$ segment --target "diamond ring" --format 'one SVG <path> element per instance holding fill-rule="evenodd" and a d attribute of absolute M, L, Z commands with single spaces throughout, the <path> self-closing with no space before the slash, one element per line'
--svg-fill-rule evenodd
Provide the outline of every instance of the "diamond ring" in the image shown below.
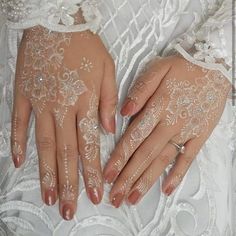
<path fill-rule="evenodd" d="M 185 148 L 184 144 L 178 144 L 172 140 L 170 140 L 169 143 L 175 146 L 177 150 L 177 152 L 183 154 L 185 152 Z"/>

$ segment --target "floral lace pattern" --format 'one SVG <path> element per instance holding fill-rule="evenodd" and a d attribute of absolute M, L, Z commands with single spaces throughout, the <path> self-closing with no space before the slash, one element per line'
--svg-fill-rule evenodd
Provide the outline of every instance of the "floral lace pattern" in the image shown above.
<path fill-rule="evenodd" d="M 235 212 L 235 199 L 234 204 L 230 201 L 235 184 L 231 169 L 233 157 L 234 169 L 236 162 L 232 152 L 235 148 L 235 140 L 233 132 L 235 125 L 236 112 L 232 112 L 231 100 L 227 103 L 223 116 L 211 136 L 198 155 L 191 168 L 176 192 L 172 197 L 168 198 L 161 194 L 160 189 L 163 177 L 153 187 L 141 202 L 136 206 L 123 205 L 120 209 L 116 210 L 110 206 L 108 199 L 109 186 L 105 185 L 105 193 L 102 203 L 98 206 L 93 206 L 88 200 L 84 188 L 82 175 L 80 173 L 80 195 L 78 201 L 78 210 L 75 218 L 70 223 L 63 221 L 54 207 L 46 207 L 39 199 L 40 194 L 39 185 L 37 156 L 34 141 L 34 123 L 29 127 L 29 148 L 25 165 L 17 173 L 15 170 L 10 159 L 10 129 L 9 122 L 12 100 L 12 81 L 10 77 L 14 78 L 15 61 L 17 53 L 17 36 L 15 31 L 10 30 L 6 32 L 7 40 L 0 41 L 0 64 L 5 66 L 0 67 L 0 111 L 0 190 L 0 234 L 9 236 L 16 235 L 42 235 L 49 236 L 53 235 L 62 236 L 88 235 L 131 236 L 201 235 L 214 236 L 233 236 L 236 232 L 232 223 L 236 218 L 230 214 Z M 198 25 L 223 1 L 211 0 L 197 0 L 177 1 L 126 0 L 122 1 L 108 0 L 101 0 L 100 10 L 104 13 L 104 18 L 101 28 L 101 35 L 108 46 L 116 61 L 117 79 L 121 101 L 133 80 L 150 59 L 161 53 L 170 40 Z M 109 136 L 101 135 L 101 157 L 102 163 L 106 162 L 115 140 Z M 126 127 L 127 119 L 122 119 L 118 114 L 117 121 L 117 137 L 118 139 Z M 1 60 L 7 48 L 7 60 Z M 186 22 L 186 27 L 179 27 L 182 21 Z"/>

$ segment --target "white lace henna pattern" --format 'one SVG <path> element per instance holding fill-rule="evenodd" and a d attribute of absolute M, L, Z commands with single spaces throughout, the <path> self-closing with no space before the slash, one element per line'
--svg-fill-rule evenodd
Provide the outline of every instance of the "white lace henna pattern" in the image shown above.
<path fill-rule="evenodd" d="M 158 97 L 157 101 L 154 101 L 151 105 L 146 111 L 143 117 L 137 126 L 131 133 L 130 138 L 131 136 L 130 144 L 132 149 L 136 148 L 138 144 L 144 140 L 145 138 L 149 136 L 153 129 L 159 121 L 160 115 L 163 109 L 164 104 L 164 100 L 162 96 L 161 98 Z"/>
<path fill-rule="evenodd" d="M 79 80 L 79 75 L 77 71 L 75 70 L 72 71 L 66 68 L 64 68 L 64 72 L 62 76 L 63 77 L 58 76 L 58 85 L 59 95 L 60 93 L 58 100 L 58 107 L 54 108 L 54 112 L 57 123 L 61 128 L 63 125 L 64 119 L 68 110 L 69 105 L 70 106 L 74 106 L 78 99 L 80 95 L 87 91 L 87 87 L 86 86 L 82 80 Z"/>
<path fill-rule="evenodd" d="M 17 141 L 17 121 L 18 119 L 17 112 L 16 110 L 14 115 L 13 122 L 13 145 L 12 149 L 13 155 L 17 156 L 21 156 L 23 153 L 22 149 L 20 145 Z"/>
<path fill-rule="evenodd" d="M 42 179 L 42 183 L 46 186 L 45 187 L 49 188 L 53 190 L 56 186 L 56 174 L 54 170 L 44 161 L 42 161 L 43 167 L 45 168 L 46 172 Z"/>
<path fill-rule="evenodd" d="M 167 125 L 173 125 L 177 123 L 178 119 L 182 119 L 186 122 L 184 126 L 181 131 L 181 141 L 186 142 L 189 138 L 201 136 L 199 135 L 207 130 L 209 126 L 209 120 L 214 120 L 221 105 L 223 101 L 228 88 L 228 84 L 226 83 L 225 78 L 220 72 L 216 71 L 208 71 L 203 77 L 199 77 L 194 79 L 194 84 L 189 81 L 178 81 L 175 79 L 171 79 L 167 81 L 167 88 L 169 92 L 170 96 L 170 100 L 166 109 L 169 113 L 167 116 L 166 121 Z"/>
<path fill-rule="evenodd" d="M 131 132 L 130 137 L 129 144 L 124 141 L 122 145 L 123 149 L 123 154 L 121 158 L 116 161 L 114 165 L 118 171 L 119 172 L 120 172 L 128 160 L 129 156 L 129 153 L 137 147 L 145 138 L 149 136 L 153 129 L 155 127 L 159 120 L 160 115 L 164 107 L 164 101 L 163 97 L 158 97 L 156 101 L 152 102 L 151 106 L 147 109 L 143 117 L 138 124 Z"/>
<path fill-rule="evenodd" d="M 142 196 L 146 194 L 151 186 L 153 175 L 152 169 L 150 169 L 148 175 L 144 177 L 141 177 L 140 181 L 136 188 L 139 192 L 141 195 Z"/>
<path fill-rule="evenodd" d="M 70 43 L 72 35 L 71 33 L 65 33 L 51 32 L 47 29 L 39 26 L 33 28 L 26 36 L 27 40 L 26 46 L 24 54 L 25 54 L 25 66 L 36 71 L 40 71 L 41 73 L 45 73 L 47 74 L 50 67 L 59 68 L 62 64 L 64 56 L 64 46 L 68 46 Z"/>
<path fill-rule="evenodd" d="M 82 60 L 81 64 L 80 69 L 88 72 L 91 72 L 93 68 L 93 65 L 91 61 L 85 57 L 83 57 Z"/>
<path fill-rule="evenodd" d="M 49 102 L 54 103 L 54 112 L 57 123 L 58 126 L 62 127 L 69 106 L 74 106 L 77 101 L 79 96 L 87 90 L 87 89 L 83 81 L 79 79 L 79 74 L 77 70 L 70 70 L 64 66 L 62 64 L 64 57 L 64 51 L 66 46 L 69 46 L 72 35 L 71 33 L 64 33 L 52 32 L 42 27 L 34 27 L 27 35 L 26 48 L 24 54 L 25 58 L 24 65 L 24 69 L 22 73 L 20 87 L 23 94 L 30 99 L 36 115 L 41 114 L 46 106 Z M 88 69 L 92 66 L 89 64 Z"/>
<path fill-rule="evenodd" d="M 63 200 L 72 201 L 75 199 L 75 191 L 73 187 L 70 183 L 69 178 L 68 159 L 68 152 L 69 152 L 67 144 L 66 146 L 65 144 L 64 149 L 63 158 L 65 174 L 65 184 L 63 186 L 62 194 L 62 198 Z"/>
<path fill-rule="evenodd" d="M 88 187 L 93 189 L 96 188 L 100 188 L 102 183 L 101 178 L 99 174 L 98 170 L 94 169 L 94 168 L 89 166 L 88 168 L 87 166 L 88 178 Z"/>
<path fill-rule="evenodd" d="M 85 151 L 84 156 L 87 160 L 91 162 L 92 161 L 98 156 L 99 150 L 99 131 L 98 126 L 99 128 L 97 117 L 98 99 L 94 91 L 93 92 L 89 102 L 89 109 L 87 113 L 87 117 L 83 118 L 79 123 L 78 125 L 83 135 L 83 138 L 85 142 Z"/>

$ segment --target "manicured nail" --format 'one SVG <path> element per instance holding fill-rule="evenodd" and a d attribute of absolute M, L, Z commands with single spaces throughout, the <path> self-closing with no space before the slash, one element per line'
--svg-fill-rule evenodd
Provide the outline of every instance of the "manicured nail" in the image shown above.
<path fill-rule="evenodd" d="M 63 218 L 66 220 L 71 220 L 73 218 L 74 214 L 73 206 L 71 204 L 67 203 L 63 205 L 62 214 L 63 212 Z"/>
<path fill-rule="evenodd" d="M 122 193 L 118 193 L 113 197 L 111 203 L 112 201 L 112 205 L 113 205 L 117 208 L 121 205 L 122 199 L 123 201 L 124 195 Z"/>
<path fill-rule="evenodd" d="M 108 118 L 104 118 L 104 121 L 105 125 L 109 132 L 113 133 L 114 135 L 116 128 L 116 126 L 115 117 L 112 117 Z"/>
<path fill-rule="evenodd" d="M 170 186 L 167 187 L 164 192 L 167 196 L 170 196 L 174 189 L 174 187 L 170 185 Z"/>
<path fill-rule="evenodd" d="M 141 195 L 139 191 L 137 189 L 133 191 L 128 197 L 128 201 L 132 204 L 136 204 L 138 201 Z"/>
<path fill-rule="evenodd" d="M 56 194 L 54 190 L 46 190 L 45 193 L 45 203 L 49 206 L 51 206 L 55 204 L 56 200 Z"/>
<path fill-rule="evenodd" d="M 21 157 L 19 156 L 14 156 L 13 159 L 13 163 L 14 161 L 15 168 L 19 168 L 20 167 Z"/>
<path fill-rule="evenodd" d="M 111 184 L 115 179 L 118 174 L 117 170 L 113 169 L 109 171 L 105 171 L 104 178 L 106 183 Z"/>
<path fill-rule="evenodd" d="M 135 102 L 130 99 L 128 99 L 123 106 L 120 113 L 121 113 L 122 116 L 126 116 L 131 115 L 129 116 L 133 115 L 133 114 L 135 110 L 136 105 Z"/>
<path fill-rule="evenodd" d="M 88 193 L 89 197 L 93 204 L 99 204 L 101 200 L 101 195 L 99 191 L 99 189 L 95 188 L 88 188 Z"/>

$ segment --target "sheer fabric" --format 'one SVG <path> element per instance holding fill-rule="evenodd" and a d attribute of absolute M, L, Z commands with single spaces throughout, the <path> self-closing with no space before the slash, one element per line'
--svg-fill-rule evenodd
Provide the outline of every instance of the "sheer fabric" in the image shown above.
<path fill-rule="evenodd" d="M 105 185 L 105 193 L 102 203 L 97 206 L 92 205 L 86 195 L 80 170 L 77 171 L 80 178 L 80 191 L 77 214 L 71 222 L 64 222 L 59 215 L 57 203 L 54 207 L 48 207 L 41 201 L 36 147 L 34 141 L 34 117 L 32 116 L 28 137 L 27 161 L 19 170 L 15 169 L 11 161 L 10 146 L 10 115 L 12 107 L 13 87 L 17 50 L 22 34 L 23 29 L 28 27 L 32 21 L 27 17 L 22 17 L 23 21 L 9 18 L 6 3 L 13 3 L 17 2 L 0 0 L 0 5 L 4 13 L 0 21 L 1 32 L 0 59 L 0 167 L 0 235 L 22 235 L 27 236 L 50 235 L 78 235 L 89 236 L 94 235 L 131 236 L 156 236 L 185 235 L 232 236 L 236 234 L 235 223 L 236 190 L 235 173 L 236 166 L 235 149 L 236 134 L 232 131 L 236 123 L 235 110 L 229 97 L 221 119 L 214 131 L 201 150 L 178 189 L 171 197 L 164 196 L 160 190 L 161 183 L 168 170 L 161 177 L 144 198 L 137 206 L 131 206 L 124 204 L 118 209 L 113 208 L 108 201 L 109 185 Z M 148 61 L 157 56 L 170 54 L 178 52 L 193 63 L 209 68 L 217 68 L 231 80 L 230 72 L 232 67 L 231 56 L 231 31 L 230 24 L 231 0 L 177 0 L 100 0 L 98 9 L 94 4 L 89 14 L 101 12 L 103 16 L 99 32 L 116 63 L 120 105 L 122 103 L 129 88 Z M 125 130 L 129 122 L 128 118 L 123 118 L 117 113 L 118 130 L 115 136 L 111 136 L 101 133 L 101 159 L 104 166 L 110 153 L 119 137 Z M 54 26 L 45 24 L 38 20 L 37 14 L 32 11 L 31 16 L 36 19 L 33 24 L 41 24 L 50 29 L 61 31 L 74 31 L 83 29 L 59 24 Z M 22 6 L 23 11 L 34 4 L 42 3 L 46 8 L 59 2 L 65 4 L 66 1 L 38 1 L 24 1 Z M 70 1 L 76 4 L 82 1 Z"/>

